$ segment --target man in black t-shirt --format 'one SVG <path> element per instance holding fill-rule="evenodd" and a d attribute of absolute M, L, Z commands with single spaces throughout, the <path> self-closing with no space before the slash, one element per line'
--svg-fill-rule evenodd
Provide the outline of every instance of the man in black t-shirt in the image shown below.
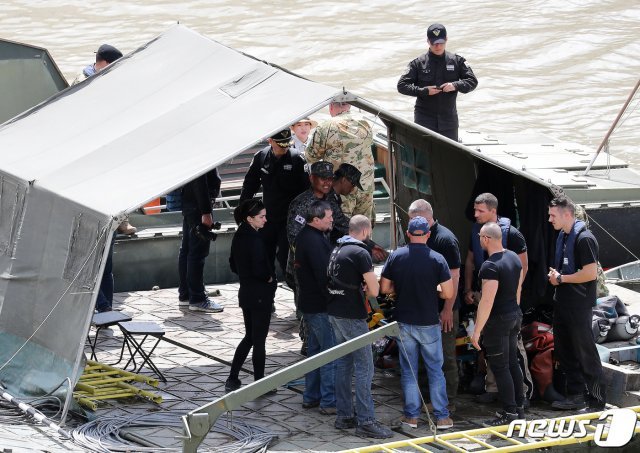
<path fill-rule="evenodd" d="M 425 199 L 418 199 L 411 203 L 408 210 L 410 219 L 420 215 L 428 221 L 430 233 L 427 243 L 428 247 L 442 255 L 446 260 L 451 276 L 454 291 L 451 297 L 445 299 L 439 298 L 439 314 L 442 331 L 442 345 L 444 361 L 443 370 L 446 379 L 447 395 L 449 403 L 449 412 L 455 411 L 455 401 L 459 383 L 456 353 L 456 339 L 459 323 L 459 309 L 458 290 L 461 262 L 458 239 L 449 229 L 435 220 L 432 206 Z"/>
<path fill-rule="evenodd" d="M 380 284 L 382 292 L 387 294 L 396 293 L 395 316 L 400 326 L 400 354 L 401 380 L 404 402 L 402 424 L 416 429 L 422 406 L 417 379 L 418 357 L 423 356 L 429 381 L 429 392 L 438 429 L 447 429 L 453 427 L 453 422 L 449 416 L 445 377 L 442 369 L 443 359 L 440 322 L 438 312 L 440 297 L 449 298 L 454 294 L 453 284 L 447 263 L 442 255 L 430 249 L 426 244 L 431 234 L 427 220 L 420 216 L 414 216 L 408 223 L 407 235 L 410 242 L 407 246 L 399 248 L 391 254 L 383 269 Z"/>
<path fill-rule="evenodd" d="M 497 223 L 501 230 L 503 248 L 510 250 L 517 254 L 521 262 L 523 273 L 523 281 L 527 274 L 528 266 L 528 257 L 526 241 L 520 231 L 512 225 L 510 219 L 498 216 L 497 212 L 498 206 L 498 200 L 492 193 L 482 193 L 474 199 L 474 215 L 476 222 L 473 226 L 469 245 L 469 249 L 465 263 L 465 280 L 463 296 L 466 304 L 472 304 L 480 296 L 473 292 L 474 280 L 481 266 L 488 256 L 481 246 L 479 232 L 482 226 L 488 222 Z M 518 358 L 524 378 L 525 407 L 527 407 L 533 392 L 533 383 L 529 369 L 527 355 L 520 335 L 518 341 Z M 477 401 L 487 403 L 494 401 L 498 396 L 495 379 L 489 366 L 486 373 L 486 393 L 478 396 Z"/>
<path fill-rule="evenodd" d="M 484 426 L 497 426 L 508 424 L 515 419 L 524 419 L 524 410 L 523 375 L 518 362 L 517 353 L 517 342 L 522 320 L 522 313 L 519 307 L 521 286 L 523 278 L 522 266 L 518 257 L 514 252 L 504 249 L 502 243 L 502 230 L 498 224 L 491 222 L 484 224 L 479 233 L 482 247 L 490 256 L 481 266 L 479 276 L 482 282 L 482 295 L 478 308 L 475 330 L 471 339 L 473 346 L 480 350 L 479 339 L 482 332 L 483 337 L 482 342 L 489 365 L 495 376 L 499 397 L 504 409 L 496 418 L 484 422 Z"/>
<path fill-rule="evenodd" d="M 363 241 L 367 240 L 371 234 L 371 223 L 368 217 L 361 215 L 354 215 L 349 222 L 349 233 L 338 240 L 338 245 L 331 254 L 327 271 L 330 298 L 327 311 L 338 345 L 368 332 L 368 326 L 366 321 L 365 294 L 376 298 L 379 292 L 379 284 L 373 269 L 371 256 Z M 392 437 L 393 431 L 376 420 L 373 399 L 371 393 L 371 385 L 374 372 L 372 350 L 370 346 L 366 346 L 340 358 L 336 362 L 335 389 L 337 414 L 335 425 L 336 429 L 346 429 L 356 427 L 356 434 L 363 437 L 384 438 Z M 352 377 L 355 371 L 356 410 L 354 415 L 352 391 Z"/>
<path fill-rule="evenodd" d="M 552 407 L 562 410 L 584 409 L 587 404 L 584 394 L 585 383 L 589 392 L 589 408 L 593 410 L 603 410 L 606 402 L 606 394 L 602 366 L 592 334 L 592 308 L 596 302 L 598 244 L 595 238 L 583 222 L 575 219 L 575 205 L 569 198 L 562 196 L 552 199 L 549 208 L 549 221 L 559 233 L 556 244 L 554 267 L 550 268 L 549 281 L 555 288 L 553 321 L 555 356 L 561 371 L 565 373 L 567 384 L 567 400 L 553 402 Z"/>
<path fill-rule="evenodd" d="M 331 205 L 325 201 L 318 200 L 313 202 L 309 207 L 305 218 L 306 224 L 297 236 L 294 265 L 298 292 L 299 309 L 302 313 L 306 328 L 307 356 L 310 357 L 335 346 L 335 338 L 327 314 L 327 305 L 329 298 L 327 287 L 327 268 L 332 248 L 326 234 L 332 227 L 332 212 Z M 307 409 L 319 406 L 322 414 L 336 414 L 335 390 L 335 362 L 331 362 L 306 374 L 302 407 Z"/>

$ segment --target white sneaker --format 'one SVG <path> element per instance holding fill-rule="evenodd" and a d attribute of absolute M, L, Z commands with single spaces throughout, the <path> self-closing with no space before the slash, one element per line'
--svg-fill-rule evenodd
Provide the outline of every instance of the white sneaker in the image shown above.
<path fill-rule="evenodd" d="M 208 299 L 203 302 L 195 304 L 189 304 L 189 310 L 192 311 L 211 313 L 216 313 L 221 312 L 225 309 L 223 306 L 209 299 Z"/>

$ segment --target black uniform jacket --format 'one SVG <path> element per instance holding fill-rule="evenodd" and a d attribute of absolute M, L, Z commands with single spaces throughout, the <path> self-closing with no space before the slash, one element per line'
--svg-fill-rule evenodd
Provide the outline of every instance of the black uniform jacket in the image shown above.
<path fill-rule="evenodd" d="M 271 309 L 277 283 L 273 261 L 268 259 L 268 256 L 262 235 L 247 223 L 243 221 L 234 235 L 231 246 L 231 255 L 229 259 L 231 270 L 239 276 L 240 287 L 238 297 L 240 307 L 248 309 Z"/>
<path fill-rule="evenodd" d="M 415 109 L 421 113 L 437 117 L 441 129 L 452 128 L 457 128 L 458 124 L 456 104 L 457 92 L 467 93 L 475 89 L 478 83 L 477 79 L 470 67 L 462 56 L 448 52 L 441 56 L 427 52 L 410 62 L 405 72 L 398 81 L 397 88 L 401 94 L 417 97 Z M 446 93 L 442 92 L 432 96 L 428 96 L 428 86 L 439 86 L 449 82 L 454 84 L 456 91 Z"/>
<path fill-rule="evenodd" d="M 249 169 L 245 177 L 241 193 L 240 200 L 250 199 L 257 193 L 261 184 L 263 188 L 263 198 L 269 222 L 286 222 L 289 204 L 298 195 L 306 190 L 310 184 L 309 177 L 305 169 L 305 158 L 295 150 L 290 149 L 281 158 L 276 158 L 269 145 L 255 154 Z"/>
<path fill-rule="evenodd" d="M 200 223 L 202 215 L 212 213 L 212 200 L 219 196 L 221 181 L 217 168 L 214 169 L 190 182 L 183 186 L 182 193 L 182 212 L 190 223 Z"/>

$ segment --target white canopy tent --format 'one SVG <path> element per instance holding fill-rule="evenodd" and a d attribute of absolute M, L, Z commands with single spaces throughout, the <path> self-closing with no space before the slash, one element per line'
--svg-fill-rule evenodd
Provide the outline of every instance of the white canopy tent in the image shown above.
<path fill-rule="evenodd" d="M 206 172 L 249 147 L 343 95 L 335 89 L 311 82 L 209 40 L 179 25 L 84 82 L 66 90 L 0 127 L 0 381 L 17 395 L 31 395 L 49 391 L 69 377 L 74 384 L 80 373 L 85 339 L 90 322 L 111 234 L 126 213 Z"/>

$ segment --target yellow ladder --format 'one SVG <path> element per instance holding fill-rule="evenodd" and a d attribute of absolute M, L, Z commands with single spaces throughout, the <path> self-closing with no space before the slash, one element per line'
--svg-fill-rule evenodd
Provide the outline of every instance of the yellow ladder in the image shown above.
<path fill-rule="evenodd" d="M 349 453 L 390 452 L 402 451 L 435 452 L 449 451 L 466 453 L 470 452 L 479 453 L 490 452 L 494 453 L 503 452 L 518 452 L 551 447 L 585 443 L 593 440 L 597 427 L 591 423 L 584 425 L 587 432 L 585 436 L 580 438 L 572 437 L 567 438 L 544 436 L 540 438 L 534 438 L 526 436 L 518 437 L 519 429 L 513 431 L 513 437 L 506 436 L 510 426 L 506 425 L 496 427 L 475 429 L 419 438 L 344 450 Z M 606 423 L 606 420 L 599 421 L 602 412 L 590 413 L 552 419 L 557 422 L 566 421 L 594 420 L 600 423 Z M 637 423 L 637 418 L 640 411 L 640 406 L 625 408 L 636 412 L 636 426 L 634 431 L 635 435 L 640 432 L 640 427 Z M 606 428 L 602 437 L 606 438 Z M 528 425 L 534 420 L 527 420 Z"/>

